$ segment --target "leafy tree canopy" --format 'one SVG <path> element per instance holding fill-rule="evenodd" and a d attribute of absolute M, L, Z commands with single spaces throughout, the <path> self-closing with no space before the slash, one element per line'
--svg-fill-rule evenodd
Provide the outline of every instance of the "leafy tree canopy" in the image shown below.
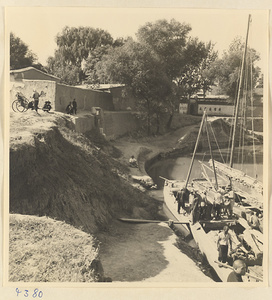
<path fill-rule="evenodd" d="M 211 85 L 214 83 L 215 77 L 214 73 L 212 71 L 212 66 L 217 57 L 217 52 L 213 50 L 214 46 L 211 42 L 206 44 L 202 42 L 197 38 L 189 38 L 185 48 L 183 54 L 186 59 L 186 64 L 180 69 L 180 73 L 174 80 L 178 86 L 177 93 L 181 98 L 189 98 L 195 93 L 202 89 L 204 94 L 209 90 Z"/>
<path fill-rule="evenodd" d="M 81 83 L 86 77 L 85 71 L 88 71 L 85 67 L 83 68 L 82 64 L 92 60 L 89 67 L 93 68 L 93 64 L 97 62 L 110 46 L 117 46 L 123 44 L 123 39 L 119 38 L 114 41 L 110 34 L 105 30 L 88 27 L 70 27 L 66 26 L 56 37 L 56 41 L 58 48 L 55 52 L 54 57 L 50 57 L 47 65 L 49 72 L 61 78 L 62 82 L 72 84 Z M 93 74 L 91 75 L 94 77 L 97 75 Z M 76 71 L 76 75 L 72 73 Z"/>
<path fill-rule="evenodd" d="M 55 57 L 49 57 L 47 61 L 47 68 L 48 72 L 60 78 L 62 82 L 71 85 L 75 85 L 80 82 L 79 81 L 79 77 L 81 73 L 81 68 L 77 67 L 76 65 L 70 64 L 66 64 L 63 58 L 63 57 L 59 51 L 55 51 Z"/>
<path fill-rule="evenodd" d="M 37 61 L 37 58 L 35 54 L 31 51 L 29 49 L 28 45 L 25 44 L 20 38 L 15 36 L 11 31 L 10 36 L 10 68 L 13 69 L 18 69 L 31 66 Z"/>
<path fill-rule="evenodd" d="M 185 23 L 181 24 L 181 23 L 173 19 L 169 21 L 164 19 L 153 22 L 154 23 L 148 22 L 144 26 L 140 27 L 136 35 L 140 43 L 144 43 L 148 45 L 158 54 L 161 59 L 164 66 L 166 72 L 168 76 L 173 77 L 177 75 L 182 67 L 186 64 L 186 59 L 183 53 L 184 48 L 186 45 L 188 33 L 191 31 L 191 26 Z"/>
<path fill-rule="evenodd" d="M 57 35 L 56 40 L 58 47 L 60 53 L 66 62 L 80 67 L 83 59 L 87 59 L 92 50 L 100 46 L 112 45 L 113 39 L 109 33 L 101 29 L 97 29 L 89 27 L 68 27 L 66 26 L 61 33 Z"/>
<path fill-rule="evenodd" d="M 228 50 L 224 52 L 222 59 L 217 60 L 215 68 L 218 81 L 221 93 L 227 94 L 233 98 L 237 95 L 238 83 L 239 78 L 241 73 L 241 69 L 245 44 L 243 43 L 241 38 L 237 36 L 230 45 Z M 247 51 L 245 69 L 245 75 L 251 74 L 251 64 L 252 66 L 252 76 L 253 80 L 252 84 L 253 88 L 255 86 L 260 74 L 260 68 L 255 66 L 256 61 L 260 60 L 259 54 L 252 48 L 248 47 Z M 247 83 L 243 83 L 243 87 L 246 89 L 250 89 L 249 80 Z"/>

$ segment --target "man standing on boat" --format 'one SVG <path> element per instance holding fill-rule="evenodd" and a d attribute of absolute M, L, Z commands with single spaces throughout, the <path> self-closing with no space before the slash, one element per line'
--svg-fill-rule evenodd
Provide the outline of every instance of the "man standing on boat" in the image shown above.
<path fill-rule="evenodd" d="M 208 192 L 204 191 L 200 196 L 200 219 L 203 220 L 207 218 L 207 201 L 208 203 L 206 193 Z"/>
<path fill-rule="evenodd" d="M 235 260 L 233 264 L 233 270 L 229 275 L 227 279 L 227 282 L 243 282 L 242 277 L 246 272 L 246 265 L 244 261 L 242 260 Z"/>
<path fill-rule="evenodd" d="M 228 231 L 229 231 L 229 227 L 228 226 L 224 226 L 222 231 L 219 233 L 217 242 L 217 246 L 219 253 L 219 255 L 218 260 L 223 263 L 225 263 L 227 262 L 228 254 L 228 250 L 232 251 L 232 242 L 231 237 Z"/>
<path fill-rule="evenodd" d="M 200 202 L 200 196 L 194 189 L 192 192 L 193 196 L 193 200 L 191 205 L 191 209 L 192 223 L 195 224 L 198 220 L 199 222 L 200 212 L 199 208 Z"/>
<path fill-rule="evenodd" d="M 176 196 L 176 200 L 178 204 L 178 208 L 177 210 L 180 215 L 180 208 L 182 208 L 185 213 L 185 202 L 187 193 L 187 189 L 183 188 L 177 192 Z"/>
<path fill-rule="evenodd" d="M 231 218 L 233 214 L 233 209 L 235 201 L 235 194 L 233 190 L 232 189 L 231 185 L 228 185 L 226 188 L 226 193 L 224 194 L 224 198 L 225 200 L 227 213 L 229 218 Z"/>
<path fill-rule="evenodd" d="M 219 188 L 215 195 L 214 199 L 213 208 L 213 218 L 217 220 L 221 218 L 221 213 L 223 205 L 223 201 L 222 190 L 220 189 Z"/>

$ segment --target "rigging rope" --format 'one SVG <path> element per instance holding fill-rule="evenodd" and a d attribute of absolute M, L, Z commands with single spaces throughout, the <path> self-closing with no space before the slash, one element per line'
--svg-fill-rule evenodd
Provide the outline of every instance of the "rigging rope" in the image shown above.
<path fill-rule="evenodd" d="M 252 132 L 253 150 L 253 164 L 255 177 L 257 177 L 257 172 L 256 155 L 255 145 L 254 126 L 254 120 L 253 103 L 253 71 L 252 54 L 250 51 L 250 55 L 251 71 L 251 75 L 250 80 L 251 78 L 251 96 L 250 94 L 251 100 L 251 112 L 252 128 Z"/>
<path fill-rule="evenodd" d="M 220 154 L 222 160 L 225 165 L 225 161 L 220 148 L 217 140 L 213 129 L 212 124 L 211 122 L 207 123 L 209 124 L 213 135 L 215 141 Z"/>
<path fill-rule="evenodd" d="M 229 162 L 230 160 L 231 147 L 232 141 L 232 137 L 234 129 L 234 120 L 235 108 L 237 104 L 237 98 L 239 87 L 239 77 L 237 80 L 235 92 L 235 96 L 233 117 L 231 120 L 230 125 L 230 131 L 228 143 L 227 154 L 226 158 L 226 162 Z M 243 63 L 243 58 L 240 62 L 239 71 L 239 75 L 241 72 L 242 67 Z"/>
<path fill-rule="evenodd" d="M 243 116 L 241 124 L 242 132 L 242 150 L 241 169 L 243 168 L 244 160 L 244 148 L 245 142 L 246 124 L 247 104 L 247 99 L 248 81 L 248 71 L 247 64 L 245 64 L 245 75 L 244 80 L 243 103 Z"/>

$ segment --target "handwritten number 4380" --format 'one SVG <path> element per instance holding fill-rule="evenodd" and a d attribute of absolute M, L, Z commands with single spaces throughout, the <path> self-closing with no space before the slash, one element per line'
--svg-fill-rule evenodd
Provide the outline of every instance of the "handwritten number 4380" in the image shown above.
<path fill-rule="evenodd" d="M 43 296 L 43 292 L 38 290 L 39 289 L 35 289 L 33 293 L 32 293 L 28 290 L 20 290 L 17 288 L 16 287 L 16 292 L 18 297 L 21 293 L 24 297 L 28 297 L 37 298 L 35 297 L 42 298 Z"/>

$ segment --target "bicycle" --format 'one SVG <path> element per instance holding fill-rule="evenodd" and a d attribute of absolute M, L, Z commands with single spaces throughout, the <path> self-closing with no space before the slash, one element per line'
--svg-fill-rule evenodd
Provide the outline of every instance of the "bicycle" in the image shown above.
<path fill-rule="evenodd" d="M 29 106 L 29 102 L 25 96 L 20 92 L 16 92 L 18 93 L 16 95 L 17 99 L 13 101 L 12 106 L 13 111 L 16 112 L 24 112 L 28 110 Z"/>

